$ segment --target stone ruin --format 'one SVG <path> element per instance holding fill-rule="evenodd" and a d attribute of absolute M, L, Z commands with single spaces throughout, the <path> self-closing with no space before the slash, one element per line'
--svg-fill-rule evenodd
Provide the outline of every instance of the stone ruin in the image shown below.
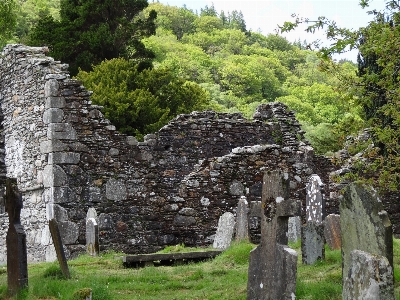
<path fill-rule="evenodd" d="M 70 78 L 65 64 L 46 56 L 47 48 L 18 45 L 7 45 L 0 56 L 0 101 L 1 105 L 0 188 L 4 187 L 6 177 L 17 178 L 18 187 L 22 194 L 24 206 L 21 212 L 21 220 L 26 232 L 29 262 L 55 260 L 56 256 L 47 221 L 56 219 L 68 257 L 86 251 L 86 219 L 89 208 L 96 211 L 100 250 L 111 249 L 131 254 L 156 252 L 168 245 L 207 246 L 213 243 L 219 218 L 227 211 L 235 215 L 240 198 L 246 197 L 249 207 L 249 239 L 253 242 L 260 242 L 260 211 L 263 175 L 267 170 L 280 170 L 288 176 L 290 198 L 302 203 L 302 215 L 305 216 L 306 183 L 311 174 L 317 174 L 326 185 L 325 193 L 332 196 L 325 199 L 326 214 L 338 213 L 338 198 L 335 190 L 330 190 L 329 174 L 336 169 L 327 158 L 314 155 L 313 150 L 303 138 L 303 132 L 293 113 L 280 103 L 263 104 L 258 107 L 252 120 L 244 119 L 240 113 L 229 114 L 209 111 L 180 115 L 154 134 L 146 135 L 143 142 L 138 142 L 134 137 L 120 134 L 101 112 L 101 107 L 91 104 L 90 94 L 79 81 Z M 0 263 L 6 260 L 5 236 L 8 226 L 8 219 L 0 200 Z"/>
<path fill-rule="evenodd" d="M 0 62 L 2 87 L 0 96 L 2 116 L 2 136 L 4 140 L 3 176 L 16 177 L 23 195 L 24 207 L 21 214 L 27 233 L 28 261 L 55 260 L 55 253 L 47 224 L 50 219 L 57 219 L 63 243 L 71 254 L 86 251 L 86 212 L 93 207 L 98 213 L 97 223 L 101 248 L 132 253 L 154 252 L 168 245 L 183 243 L 189 246 L 203 246 L 212 244 L 219 217 L 226 212 L 235 213 L 240 196 L 246 196 L 251 207 L 261 200 L 262 175 L 265 170 L 280 168 L 288 173 L 292 196 L 296 199 L 304 199 L 304 184 L 310 174 L 328 174 L 324 168 L 328 165 L 324 159 L 315 156 L 311 147 L 304 143 L 299 124 L 284 105 L 276 103 L 262 105 L 258 108 L 253 121 L 246 120 L 239 114 L 226 114 L 207 111 L 178 116 L 154 135 L 146 135 L 144 142 L 138 142 L 135 138 L 118 133 L 113 125 L 103 117 L 100 107 L 91 104 L 90 93 L 76 80 L 70 79 L 65 65 L 46 56 L 46 48 L 35 48 L 9 44 L 3 51 Z M 258 212 L 251 217 L 251 240 L 259 240 Z M 5 214 L 0 216 L 4 219 L 0 236 L 0 245 L 4 246 L 6 222 Z M 5 247 L 0 248 L 0 262 L 5 260 Z"/>

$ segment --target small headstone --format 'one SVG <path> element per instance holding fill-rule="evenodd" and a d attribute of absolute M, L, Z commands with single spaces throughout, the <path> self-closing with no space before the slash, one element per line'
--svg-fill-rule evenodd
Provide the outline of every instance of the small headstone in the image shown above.
<path fill-rule="evenodd" d="M 305 264 L 314 264 L 319 259 L 324 259 L 325 255 L 324 240 L 324 226 L 323 222 L 324 210 L 325 208 L 321 190 L 323 185 L 319 176 L 314 174 L 310 177 L 306 187 L 307 192 L 306 197 L 306 224 L 302 226 L 302 262 Z"/>
<path fill-rule="evenodd" d="M 331 250 L 342 248 L 341 247 L 341 240 L 340 219 L 340 215 L 334 214 L 329 214 L 324 220 L 324 232 L 325 240 Z"/>
<path fill-rule="evenodd" d="M 67 261 L 63 247 L 62 241 L 57 222 L 54 218 L 49 221 L 49 227 L 53 242 L 56 251 L 58 262 L 59 260 L 60 267 L 62 272 L 65 277 L 69 279 L 70 275 L 68 266 Z"/>
<path fill-rule="evenodd" d="M 306 195 L 306 222 L 313 222 L 317 224 L 321 224 L 323 220 L 324 213 L 325 207 L 324 201 L 321 190 L 323 185 L 321 180 L 318 175 L 315 174 L 310 176 L 309 180 L 306 187 L 307 194 Z"/>
<path fill-rule="evenodd" d="M 299 215 L 300 205 L 289 198 L 289 182 L 287 174 L 282 174 L 278 171 L 264 173 L 262 194 L 261 213 L 261 241 L 259 245 L 250 252 L 250 259 L 248 273 L 247 300 L 284 300 L 294 299 L 295 297 L 297 266 L 297 252 L 287 247 L 288 239 L 287 235 L 288 225 L 288 219 L 290 216 Z"/>
<path fill-rule="evenodd" d="M 86 220 L 90 218 L 94 218 L 97 222 L 97 213 L 95 209 L 96 208 L 90 207 L 92 208 L 89 208 L 87 213 Z"/>
<path fill-rule="evenodd" d="M 235 219 L 233 214 L 229 212 L 225 212 L 219 219 L 217 231 L 215 237 L 213 244 L 213 248 L 225 250 L 229 247 L 232 240 L 233 233 L 235 225 Z"/>
<path fill-rule="evenodd" d="M 249 211 L 248 207 L 248 203 L 245 196 L 241 196 L 241 197 L 238 204 L 237 213 L 236 220 L 237 218 L 236 225 L 236 241 L 248 241 L 249 239 L 249 226 L 248 215 Z"/>
<path fill-rule="evenodd" d="M 309 222 L 302 226 L 302 243 L 301 247 L 302 251 L 302 261 L 304 264 L 313 265 L 317 260 L 321 260 L 325 258 L 324 238 L 324 228 L 323 224 L 317 224 L 313 222 Z"/>
<path fill-rule="evenodd" d="M 86 243 L 87 253 L 92 256 L 97 256 L 99 253 L 99 232 L 97 223 L 95 219 L 93 218 L 88 218 L 86 222 Z"/>
<path fill-rule="evenodd" d="M 395 300 L 393 280 L 393 270 L 386 257 L 371 254 L 358 250 L 354 250 L 350 252 L 349 271 L 343 282 L 342 300 L 354 300 L 358 299 L 367 300 Z"/>
<path fill-rule="evenodd" d="M 23 208 L 22 196 L 17 187 L 16 179 L 12 179 L 8 178 L 6 181 L 6 195 L 5 208 L 9 217 L 9 226 L 6 237 L 7 253 L 7 264 L 8 286 L 8 291 L 10 295 L 14 295 L 24 288 L 28 286 L 27 255 L 26 238 L 26 234 L 20 220 L 21 209 Z"/>
<path fill-rule="evenodd" d="M 359 184 L 351 183 L 344 189 L 344 193 L 340 203 L 340 219 L 341 231 L 346 234 L 342 234 L 342 252 L 343 278 L 346 278 L 349 271 L 350 259 L 350 253 L 354 250 L 360 250 L 374 255 L 385 256 L 393 268 L 393 253 L 392 226 L 387 214 L 383 209 L 383 205 L 374 192 Z"/>
<path fill-rule="evenodd" d="M 289 217 L 288 224 L 288 230 L 287 234 L 288 238 L 288 241 L 294 243 L 298 241 L 301 237 L 301 223 L 300 216 L 297 216 L 293 217 Z"/>

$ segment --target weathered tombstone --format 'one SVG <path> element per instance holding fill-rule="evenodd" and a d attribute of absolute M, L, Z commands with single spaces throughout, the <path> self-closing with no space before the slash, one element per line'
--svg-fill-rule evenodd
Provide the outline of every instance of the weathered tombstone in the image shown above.
<path fill-rule="evenodd" d="M 296 243 L 301 237 L 301 221 L 300 216 L 296 216 L 294 217 L 289 217 L 288 224 L 288 233 L 287 231 L 288 241 L 290 242 Z"/>
<path fill-rule="evenodd" d="M 324 234 L 325 240 L 328 245 L 330 249 L 340 249 L 341 247 L 341 240 L 340 219 L 340 215 L 334 214 L 329 214 L 324 220 Z"/>
<path fill-rule="evenodd" d="M 299 215 L 300 204 L 288 198 L 289 192 L 289 183 L 287 174 L 283 175 L 278 171 L 264 173 L 262 194 L 261 215 L 261 241 L 259 245 L 250 252 L 250 259 L 248 273 L 247 299 L 267 300 L 294 299 L 295 297 L 297 266 L 297 252 L 287 247 L 288 237 L 287 238 L 288 222 L 289 216 Z"/>
<path fill-rule="evenodd" d="M 225 250 L 229 247 L 232 240 L 233 233 L 235 225 L 235 221 L 234 216 L 231 212 L 226 212 L 219 218 L 217 231 L 215 237 L 213 244 L 213 248 Z"/>
<path fill-rule="evenodd" d="M 248 241 L 249 239 L 249 226 L 248 215 L 249 211 L 248 207 L 248 203 L 245 196 L 241 196 L 238 205 L 236 216 L 237 221 L 236 222 L 236 241 Z"/>
<path fill-rule="evenodd" d="M 92 256 L 97 256 L 99 253 L 99 232 L 97 223 L 95 219 L 93 218 L 88 218 L 86 222 L 86 243 L 87 253 Z"/>
<path fill-rule="evenodd" d="M 49 221 L 49 227 L 53 242 L 56 251 L 58 262 L 59 260 L 60 267 L 62 272 L 65 277 L 69 279 L 70 275 L 68 266 L 67 261 L 63 247 L 62 241 L 57 222 L 54 218 Z"/>
<path fill-rule="evenodd" d="M 360 250 L 374 255 L 385 256 L 393 268 L 393 251 L 392 226 L 388 217 L 387 212 L 383 210 L 383 205 L 374 192 L 359 184 L 351 183 L 344 189 L 344 193 L 339 205 L 340 211 L 340 221 L 341 231 L 346 233 L 342 235 L 342 252 L 343 280 L 346 278 L 350 267 L 350 255 L 353 250 Z"/>
<path fill-rule="evenodd" d="M 393 280 L 393 270 L 386 257 L 377 255 L 372 255 L 366 252 L 358 250 L 354 250 L 350 252 L 349 271 L 343 282 L 342 300 L 355 300 L 359 299 L 366 300 L 395 300 Z"/>
<path fill-rule="evenodd" d="M 324 227 L 323 223 L 324 207 L 324 201 L 321 190 L 322 188 L 322 183 L 318 175 L 315 174 L 310 177 L 306 187 L 307 194 L 306 195 L 306 224 L 302 226 L 302 262 L 305 264 L 314 264 L 319 259 L 324 259 L 325 255 L 324 240 Z"/>
<path fill-rule="evenodd" d="M 97 223 L 97 217 L 98 219 L 97 213 L 95 209 L 96 208 L 90 207 L 92 208 L 89 208 L 87 213 L 86 220 L 90 218 L 94 218 L 96 221 Z"/>
<path fill-rule="evenodd" d="M 20 215 L 22 207 L 23 207 L 22 196 L 17 187 L 16 179 L 12 179 L 8 178 L 6 181 L 6 195 L 5 208 L 9 217 L 9 226 L 6 237 L 7 253 L 7 264 L 8 286 L 8 291 L 10 295 L 15 295 L 22 289 L 28 286 L 27 255 L 26 238 L 26 234 L 20 220 Z"/>

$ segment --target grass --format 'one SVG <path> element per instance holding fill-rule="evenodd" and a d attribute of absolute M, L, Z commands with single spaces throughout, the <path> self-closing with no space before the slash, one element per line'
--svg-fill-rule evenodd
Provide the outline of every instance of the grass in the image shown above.
<path fill-rule="evenodd" d="M 57 299 L 80 299 L 92 289 L 93 300 L 124 299 L 158 300 L 201 299 L 217 300 L 230 299 L 246 299 L 247 273 L 249 252 L 255 246 L 246 242 L 233 245 L 222 254 L 214 259 L 200 263 L 176 266 L 149 267 L 138 269 L 127 269 L 122 266 L 122 262 L 118 258 L 123 254 L 111 253 L 106 253 L 99 257 L 92 257 L 84 255 L 68 262 L 71 275 L 71 280 L 63 279 L 58 263 L 41 263 L 28 265 L 29 287 L 14 298 L 7 297 L 7 275 L 5 267 L 0 267 L 0 299 L 44 300 Z M 297 284 L 296 299 L 319 300 L 332 300 L 341 299 L 341 255 L 340 250 L 331 250 L 326 248 L 326 259 L 311 266 L 302 264 L 300 254 L 297 275 Z M 400 299 L 400 240 L 394 239 L 395 288 L 396 297 Z M 164 252 L 182 252 L 185 248 L 181 245 L 170 247 Z M 300 253 L 300 243 L 289 245 Z"/>

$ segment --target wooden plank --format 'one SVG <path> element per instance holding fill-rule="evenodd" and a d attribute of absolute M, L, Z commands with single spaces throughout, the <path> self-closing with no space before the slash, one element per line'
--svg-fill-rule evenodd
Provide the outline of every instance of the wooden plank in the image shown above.
<path fill-rule="evenodd" d="M 164 261 L 165 262 L 171 262 L 188 260 L 200 260 L 205 259 L 214 258 L 223 251 L 217 250 L 212 251 L 205 251 L 177 253 L 171 253 L 151 254 L 131 255 L 122 257 L 124 266 L 129 267 L 136 265 L 140 265 L 145 262 L 155 262 L 160 261 L 162 265 Z"/>

